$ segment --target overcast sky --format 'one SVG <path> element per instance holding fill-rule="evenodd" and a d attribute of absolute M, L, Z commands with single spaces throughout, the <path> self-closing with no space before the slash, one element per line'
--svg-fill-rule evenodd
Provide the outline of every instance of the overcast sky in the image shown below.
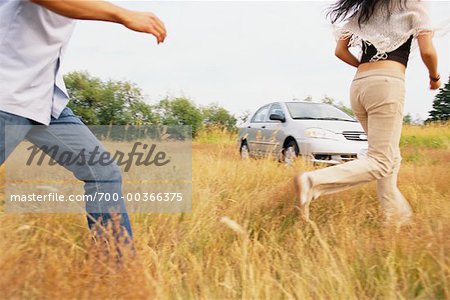
<path fill-rule="evenodd" d="M 119 25 L 95 22 L 78 22 L 63 66 L 66 72 L 83 69 L 94 75 L 106 79 L 130 80 L 138 84 L 148 97 L 149 103 L 154 103 L 166 96 L 187 96 L 197 104 L 204 105 L 215 102 L 238 115 L 246 110 L 253 110 L 268 102 L 301 99 L 311 95 L 315 101 L 327 95 L 349 106 L 349 85 L 354 75 L 354 69 L 337 60 L 334 56 L 335 41 L 330 26 L 326 20 L 324 10 L 331 2 L 319 1 L 277 2 L 166 2 L 143 1 L 119 2 L 114 3 L 133 9 L 155 12 L 165 23 L 169 34 L 165 43 L 157 46 L 153 37 L 130 32 Z M 407 91 L 405 112 L 426 118 L 435 94 L 428 89 L 428 73 L 421 61 L 419 53 L 415 51 L 412 55 L 407 73 Z M 439 70 L 445 81 L 450 75 L 450 33 L 434 40 L 441 60 Z M 437 24 L 450 19 L 450 1 L 434 1 L 429 3 L 431 17 Z"/>

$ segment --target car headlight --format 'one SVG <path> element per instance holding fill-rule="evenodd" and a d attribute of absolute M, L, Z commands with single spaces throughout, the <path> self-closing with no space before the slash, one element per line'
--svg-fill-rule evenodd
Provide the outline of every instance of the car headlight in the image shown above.
<path fill-rule="evenodd" d="M 305 130 L 305 135 L 306 137 L 323 139 L 327 139 L 338 140 L 338 135 L 331 131 L 319 128 L 310 128 Z"/>

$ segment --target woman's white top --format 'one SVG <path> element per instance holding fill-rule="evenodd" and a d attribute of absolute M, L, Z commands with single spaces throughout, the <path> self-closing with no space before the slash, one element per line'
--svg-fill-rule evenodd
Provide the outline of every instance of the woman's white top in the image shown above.
<path fill-rule="evenodd" d="M 359 13 L 347 20 L 343 26 L 337 27 L 335 32 L 338 39 L 350 39 L 349 47 L 357 46 L 362 47 L 362 41 L 375 46 L 378 52 L 370 61 L 382 60 L 387 58 L 387 53 L 394 51 L 406 42 L 412 35 L 416 37 L 421 34 L 432 34 L 434 29 L 431 23 L 426 5 L 423 1 L 417 0 L 409 0 L 403 8 L 399 7 L 392 8 L 391 14 L 386 7 L 375 8 L 375 12 L 368 21 L 361 24 L 361 27 L 358 23 Z"/>

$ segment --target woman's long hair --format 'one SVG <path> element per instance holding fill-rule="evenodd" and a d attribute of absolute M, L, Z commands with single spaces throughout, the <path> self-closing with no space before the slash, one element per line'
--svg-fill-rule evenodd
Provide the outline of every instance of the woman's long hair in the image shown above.
<path fill-rule="evenodd" d="M 407 0 L 339 0 L 334 4 L 330 6 L 327 16 L 333 24 L 340 21 L 344 21 L 354 16 L 359 12 L 358 23 L 360 25 L 366 22 L 371 18 L 374 13 L 375 9 L 379 9 L 384 8 L 388 10 L 388 15 L 390 15 L 392 9 L 396 6 L 402 8 L 406 5 Z"/>

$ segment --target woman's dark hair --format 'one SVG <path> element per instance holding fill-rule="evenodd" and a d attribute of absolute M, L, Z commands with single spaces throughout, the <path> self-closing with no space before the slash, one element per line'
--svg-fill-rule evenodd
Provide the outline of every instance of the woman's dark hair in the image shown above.
<path fill-rule="evenodd" d="M 335 4 L 331 5 L 327 14 L 333 24 L 339 21 L 344 21 L 354 16 L 359 12 L 358 23 L 360 25 L 368 21 L 372 16 L 375 10 L 375 9 L 379 9 L 384 8 L 388 10 L 388 15 L 390 15 L 391 11 L 395 6 L 403 8 L 406 4 L 406 0 L 338 0 Z"/>

